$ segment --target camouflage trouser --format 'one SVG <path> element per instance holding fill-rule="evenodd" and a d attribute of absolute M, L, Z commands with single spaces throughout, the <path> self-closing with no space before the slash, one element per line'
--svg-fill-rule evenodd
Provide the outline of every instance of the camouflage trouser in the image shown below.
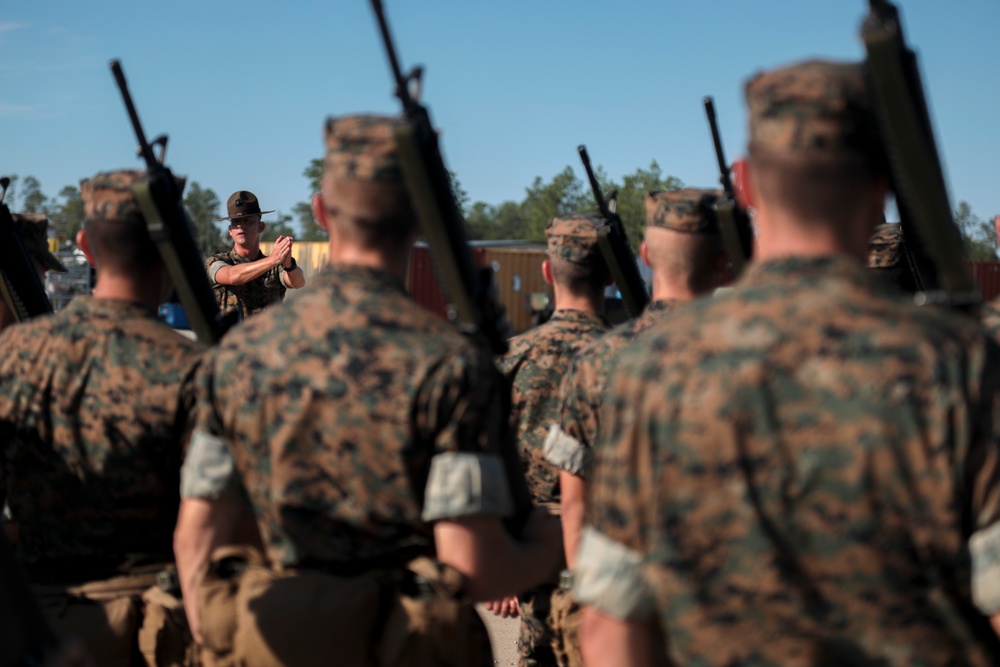
<path fill-rule="evenodd" d="M 551 603 L 550 626 L 553 630 L 553 649 L 558 667 L 582 667 L 583 663 L 579 647 L 579 633 L 582 616 L 580 606 L 570 590 L 560 587 L 552 593 Z"/>
<path fill-rule="evenodd" d="M 518 667 L 557 667 L 557 661 L 553 648 L 554 636 L 550 621 L 552 595 L 559 589 L 555 584 L 544 584 L 519 597 L 521 612 L 520 634 L 518 646 L 519 658 Z"/>

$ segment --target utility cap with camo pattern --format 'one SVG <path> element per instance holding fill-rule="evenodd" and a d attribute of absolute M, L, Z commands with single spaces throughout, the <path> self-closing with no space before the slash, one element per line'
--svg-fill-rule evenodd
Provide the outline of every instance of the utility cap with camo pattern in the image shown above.
<path fill-rule="evenodd" d="M 650 192 L 645 196 L 646 216 L 645 223 L 647 228 L 655 227 L 688 233 L 717 235 L 721 232 L 711 207 L 722 194 L 720 190 L 696 188 L 684 188 L 679 190 Z"/>
<path fill-rule="evenodd" d="M 750 153 L 765 152 L 817 158 L 831 158 L 861 155 L 871 157 L 879 155 L 881 150 L 876 121 L 863 67 L 860 63 L 835 62 L 820 60 L 810 60 L 757 74 L 745 83 L 745 93 L 749 114 Z"/>
<path fill-rule="evenodd" d="M 233 193 L 227 201 L 227 217 L 217 218 L 217 221 L 233 220 L 253 215 L 261 215 L 274 212 L 273 210 L 265 211 L 261 211 L 257 197 L 252 192 L 241 190 Z"/>
<path fill-rule="evenodd" d="M 133 194 L 133 185 L 146 177 L 146 172 L 142 170 L 118 170 L 116 171 L 102 172 L 89 179 L 85 179 L 80 182 L 80 191 L 84 206 L 85 218 L 100 220 L 108 222 L 145 223 L 141 210 Z M 186 179 L 174 175 L 175 182 L 179 191 L 183 191 Z"/>
<path fill-rule="evenodd" d="M 326 147 L 324 172 L 339 179 L 372 182 L 400 183 L 403 179 L 394 131 L 402 122 L 398 117 L 366 114 L 338 117 L 327 118 L 324 132 Z"/>
<path fill-rule="evenodd" d="M 897 267 L 903 259 L 904 246 L 905 242 L 901 225 L 897 223 L 884 223 L 876 227 L 869 241 L 868 267 L 881 269 Z"/>
<path fill-rule="evenodd" d="M 593 261 L 599 254 L 599 250 L 597 230 L 603 223 L 602 219 L 596 216 L 572 215 L 565 217 L 557 217 L 550 220 L 546 225 L 547 247 L 548 252 L 551 257 L 564 259 L 576 263 L 587 263 Z"/>
<path fill-rule="evenodd" d="M 37 213 L 12 214 L 15 227 L 28 253 L 47 270 L 51 270 L 59 272 L 67 272 L 66 268 L 50 250 L 48 242 L 48 232 L 49 222 L 47 216 Z"/>

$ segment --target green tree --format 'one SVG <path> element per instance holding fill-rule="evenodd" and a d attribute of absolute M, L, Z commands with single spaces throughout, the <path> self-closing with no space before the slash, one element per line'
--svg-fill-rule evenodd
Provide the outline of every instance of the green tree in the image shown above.
<path fill-rule="evenodd" d="M 260 239 L 263 242 L 275 242 L 279 236 L 291 236 L 295 239 L 295 231 L 290 224 L 293 220 L 292 215 L 284 214 L 279 211 L 276 214 L 278 220 L 267 222 Z"/>
<path fill-rule="evenodd" d="M 583 211 L 592 211 L 594 207 L 591 194 L 584 190 L 582 181 L 576 177 L 571 167 L 567 166 L 547 183 L 540 177 L 536 176 L 531 186 L 526 189 L 526 196 L 520 205 L 522 226 L 521 231 L 526 239 L 535 242 L 545 242 L 545 227 L 551 218 Z"/>
<path fill-rule="evenodd" d="M 310 161 L 309 165 L 304 169 L 303 174 L 309 183 L 310 200 L 296 203 L 291 210 L 297 225 L 299 233 L 293 237 L 299 242 L 313 242 L 324 241 L 328 239 L 328 234 L 316 224 L 311 207 L 311 199 L 314 194 L 320 192 L 324 165 L 323 159 L 317 158 Z"/>
<path fill-rule="evenodd" d="M 20 188 L 19 205 L 16 211 L 27 213 L 42 213 L 46 212 L 47 197 L 42 192 L 40 183 L 34 176 L 26 176 Z"/>
<path fill-rule="evenodd" d="M 51 201 L 46 211 L 56 236 L 62 244 L 75 242 L 75 235 L 82 225 L 85 217 L 83 202 L 77 187 L 73 186 L 65 186 L 59 193 L 56 199 Z"/>
<path fill-rule="evenodd" d="M 984 220 L 975 214 L 968 203 L 964 201 L 960 201 L 955 211 L 955 221 L 961 231 L 965 241 L 968 259 L 975 261 L 996 261 L 998 248 L 996 233 L 991 222 Z"/>
<path fill-rule="evenodd" d="M 216 221 L 219 216 L 221 203 L 216 193 L 209 188 L 203 188 L 197 181 L 193 181 L 186 189 L 184 197 L 184 205 L 192 222 L 196 243 L 202 256 L 207 257 L 228 249 L 228 239 L 224 237 L 223 233 Z"/>

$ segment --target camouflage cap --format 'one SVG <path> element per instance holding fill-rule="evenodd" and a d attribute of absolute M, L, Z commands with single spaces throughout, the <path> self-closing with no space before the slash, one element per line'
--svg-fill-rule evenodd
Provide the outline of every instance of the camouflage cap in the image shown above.
<path fill-rule="evenodd" d="M 325 173 L 341 179 L 374 182 L 402 183 L 402 173 L 393 130 L 403 123 L 398 117 L 363 114 L 327 118 L 324 131 L 326 152 L 324 169 Z"/>
<path fill-rule="evenodd" d="M 603 224 L 602 219 L 596 216 L 573 215 L 566 217 L 557 217 L 550 220 L 546 226 L 546 233 L 548 244 L 547 251 L 552 258 L 559 258 L 578 263 L 586 263 L 592 261 L 599 253 L 597 229 Z"/>
<path fill-rule="evenodd" d="M 885 223 L 877 226 L 869 241 L 868 268 L 893 268 L 900 264 L 903 258 L 904 244 L 904 238 L 901 225 L 897 223 Z"/>
<path fill-rule="evenodd" d="M 721 190 L 694 188 L 684 188 L 679 190 L 648 192 L 645 199 L 646 213 L 645 223 L 647 228 L 655 227 L 690 233 L 717 235 L 720 231 L 711 207 L 722 194 Z"/>
<path fill-rule="evenodd" d="M 144 222 L 141 210 L 133 194 L 132 186 L 147 176 L 144 170 L 118 170 L 98 173 L 94 177 L 80 181 L 80 192 L 84 205 L 85 218 L 89 220 L 94 219 L 110 222 Z M 178 188 L 182 191 L 186 180 L 175 175 L 174 178 Z"/>
<path fill-rule="evenodd" d="M 227 216 L 215 219 L 218 221 L 230 220 L 244 217 L 252 215 L 261 215 L 274 212 L 273 210 L 265 211 L 261 211 L 257 197 L 252 192 L 241 190 L 233 193 L 227 201 Z"/>
<path fill-rule="evenodd" d="M 49 222 L 45 214 L 30 213 L 12 214 L 16 230 L 29 254 L 46 269 L 61 272 L 66 272 L 66 268 L 50 250 L 48 242 L 48 232 Z"/>
<path fill-rule="evenodd" d="M 764 151 L 794 154 L 807 157 L 836 157 L 854 154 L 873 155 L 880 151 L 877 127 L 863 68 L 860 63 L 845 63 L 811 60 L 755 75 L 744 85 L 749 114 L 750 151 Z"/>

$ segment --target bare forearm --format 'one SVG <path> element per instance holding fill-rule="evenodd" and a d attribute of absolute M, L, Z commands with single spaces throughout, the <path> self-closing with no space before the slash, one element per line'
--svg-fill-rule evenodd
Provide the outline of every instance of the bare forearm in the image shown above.
<path fill-rule="evenodd" d="M 652 621 L 627 621 L 603 614 L 590 606 L 583 609 L 582 624 L 580 630 L 580 649 L 585 665 L 621 665 L 627 667 L 655 667 L 667 664 L 664 647 L 658 645 L 657 639 L 658 633 Z"/>
<path fill-rule="evenodd" d="M 455 568 L 466 577 L 466 593 L 475 601 L 495 600 L 510 595 L 520 593 L 554 577 L 562 559 L 560 530 L 556 519 L 537 509 L 531 528 L 525 531 L 523 539 L 516 541 L 505 532 L 501 522 L 496 517 L 473 517 L 451 521 L 440 521 L 434 526 L 439 559 Z"/>
<path fill-rule="evenodd" d="M 290 271 L 283 271 L 283 280 L 287 288 L 296 289 L 302 288 L 305 284 L 305 279 L 303 271 L 300 267 L 296 266 L 296 268 Z"/>
<path fill-rule="evenodd" d="M 561 518 L 564 550 L 568 569 L 573 569 L 575 565 L 575 558 L 580 538 L 585 510 L 585 480 L 578 476 L 561 470 L 560 474 Z"/>
<path fill-rule="evenodd" d="M 243 285 L 256 279 L 262 276 L 277 265 L 271 255 L 252 262 L 229 266 L 224 266 L 219 269 L 215 276 L 215 282 L 224 285 L 236 286 Z"/>

